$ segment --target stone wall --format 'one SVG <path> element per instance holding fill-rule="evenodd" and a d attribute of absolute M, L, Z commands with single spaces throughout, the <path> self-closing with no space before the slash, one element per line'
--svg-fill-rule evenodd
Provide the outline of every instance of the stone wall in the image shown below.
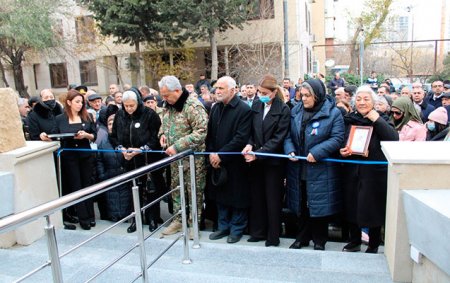
<path fill-rule="evenodd" d="M 18 107 L 17 102 L 17 94 L 10 88 L 0 88 L 0 114 L 0 153 L 7 152 L 19 148 L 23 147 L 26 145 L 22 127 L 22 124 Z"/>

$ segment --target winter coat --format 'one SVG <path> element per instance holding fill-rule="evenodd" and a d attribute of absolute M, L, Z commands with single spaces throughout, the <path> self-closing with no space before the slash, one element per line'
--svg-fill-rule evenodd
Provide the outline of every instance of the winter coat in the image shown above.
<path fill-rule="evenodd" d="M 403 126 L 399 132 L 399 137 L 400 141 L 424 141 L 426 140 L 427 132 L 425 125 L 412 120 L 411 119 L 408 123 Z"/>
<path fill-rule="evenodd" d="M 132 207 L 131 208 L 132 198 L 131 191 L 129 187 L 129 182 L 116 187 L 105 192 L 105 196 L 108 215 L 108 218 L 113 221 L 118 221 L 131 213 Z M 117 176 L 126 172 L 124 166 L 124 159 L 122 153 L 118 152 L 103 152 L 101 151 L 97 153 L 96 164 L 97 177 L 99 182 L 104 181 L 113 177 Z M 108 139 L 104 139 L 98 145 L 98 149 L 105 150 L 113 150 L 113 147 Z"/>
<path fill-rule="evenodd" d="M 112 132 L 110 137 L 110 141 L 114 148 L 121 146 L 128 148 L 139 148 L 146 146 L 153 150 L 162 150 L 158 138 L 158 132 L 161 125 L 161 121 L 157 113 L 149 108 L 143 106 L 143 104 L 138 102 L 137 108 L 130 116 L 124 109 L 120 109 L 117 113 L 114 120 Z M 127 172 L 158 160 L 162 157 L 162 153 L 146 153 L 134 156 L 131 160 L 125 162 L 125 167 Z"/>
<path fill-rule="evenodd" d="M 61 106 L 57 102 L 53 110 L 51 109 L 41 101 L 34 106 L 33 111 L 28 114 L 27 119 L 28 130 L 30 135 L 30 140 L 41 140 L 39 136 L 43 131 L 47 134 L 53 134 L 57 133 L 56 116 L 62 114 L 63 110 Z"/>
<path fill-rule="evenodd" d="M 420 105 L 419 106 L 421 110 L 421 112 L 420 114 L 421 118 L 424 123 L 428 121 L 428 118 L 429 114 L 435 110 L 435 107 L 427 102 L 428 101 L 424 99 Z"/>
<path fill-rule="evenodd" d="M 335 157 L 343 143 L 344 137 L 344 124 L 341 112 L 335 105 L 332 98 L 328 96 L 320 109 L 306 124 L 304 129 L 301 128 L 303 115 L 305 110 L 302 102 L 293 108 L 291 112 L 291 118 L 290 131 L 284 143 L 284 150 L 285 154 L 289 154 L 293 152 L 297 155 L 301 155 L 302 151 L 300 137 L 303 130 L 305 137 L 304 152 L 312 154 L 317 162 L 313 163 L 302 161 L 293 162 L 289 160 L 287 170 L 287 188 L 286 195 L 287 207 L 294 213 L 300 213 L 301 195 L 301 190 L 306 189 L 307 195 L 307 202 L 311 217 L 321 217 L 335 214 L 341 210 L 341 190 L 339 180 L 339 169 L 338 164 L 329 162 L 322 162 L 321 159 Z M 306 188 L 301 188 L 301 173 L 304 165 L 306 168 Z"/>
<path fill-rule="evenodd" d="M 344 163 L 342 166 L 342 172 L 344 196 L 344 207 L 346 220 L 351 223 L 356 224 L 360 227 L 378 227 L 384 225 L 386 208 L 387 182 L 387 165 L 365 165 Z M 346 141 L 348 138 L 350 131 L 352 125 L 361 126 L 372 126 L 373 130 L 368 149 L 368 156 L 352 155 L 347 158 L 355 160 L 387 161 L 381 149 L 380 141 L 398 141 L 399 137 L 398 133 L 390 122 L 387 115 L 380 113 L 380 117 L 374 122 L 371 121 L 355 111 L 345 116 L 344 118 L 346 129 Z"/>
<path fill-rule="evenodd" d="M 253 151 L 261 153 L 273 153 L 282 154 L 284 153 L 283 148 L 284 140 L 289 130 L 290 116 L 290 108 L 282 101 L 279 98 L 275 97 L 269 111 L 263 121 L 264 109 L 265 105 L 258 100 L 253 103 L 252 108 L 252 127 L 251 136 L 248 143 L 253 146 Z M 257 156 L 257 160 L 260 160 L 267 164 L 278 165 L 283 164 L 285 160 L 278 158 L 273 158 L 261 156 Z"/>
<path fill-rule="evenodd" d="M 206 151 L 211 152 L 241 152 L 246 145 L 250 137 L 252 112 L 248 105 L 237 96 L 234 96 L 226 106 L 221 102 L 215 104 L 211 111 L 206 139 Z M 249 201 L 248 167 L 242 155 L 233 155 L 219 154 L 221 161 L 220 166 L 227 170 L 227 181 L 224 185 L 215 187 L 210 183 L 211 192 L 211 196 L 216 202 L 220 204 L 237 208 L 245 208 L 249 206 Z M 207 179 L 209 183 L 212 167 L 210 166 Z"/>

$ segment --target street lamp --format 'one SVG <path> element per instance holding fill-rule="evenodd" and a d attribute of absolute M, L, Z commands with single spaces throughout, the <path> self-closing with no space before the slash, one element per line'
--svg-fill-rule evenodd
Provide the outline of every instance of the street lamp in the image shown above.
<path fill-rule="evenodd" d="M 411 41 L 410 64 L 410 82 L 413 83 L 413 51 L 414 33 L 414 21 L 413 6 L 411 5 L 406 7 L 407 12 L 410 13 L 411 25 Z"/>

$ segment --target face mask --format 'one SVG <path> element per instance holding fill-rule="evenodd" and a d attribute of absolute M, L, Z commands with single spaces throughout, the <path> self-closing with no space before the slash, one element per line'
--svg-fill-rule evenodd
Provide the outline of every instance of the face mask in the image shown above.
<path fill-rule="evenodd" d="M 49 100 L 42 102 L 51 109 L 54 109 L 56 105 L 56 101 L 53 99 L 54 100 Z"/>
<path fill-rule="evenodd" d="M 269 96 L 260 96 L 259 98 L 261 102 L 266 103 L 270 102 L 270 100 L 271 100 Z"/>
<path fill-rule="evenodd" d="M 427 129 L 430 131 L 435 131 L 435 123 L 433 122 L 428 122 L 427 125 Z"/>

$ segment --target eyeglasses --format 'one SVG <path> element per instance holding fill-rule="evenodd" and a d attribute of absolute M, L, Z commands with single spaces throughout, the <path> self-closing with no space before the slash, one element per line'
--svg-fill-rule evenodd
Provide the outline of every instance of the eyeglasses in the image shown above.
<path fill-rule="evenodd" d="M 403 113 L 404 112 L 398 111 L 391 111 L 392 114 L 397 116 L 401 116 Z"/>
<path fill-rule="evenodd" d="M 441 87 L 443 87 L 443 85 L 433 85 L 432 88 Z"/>

